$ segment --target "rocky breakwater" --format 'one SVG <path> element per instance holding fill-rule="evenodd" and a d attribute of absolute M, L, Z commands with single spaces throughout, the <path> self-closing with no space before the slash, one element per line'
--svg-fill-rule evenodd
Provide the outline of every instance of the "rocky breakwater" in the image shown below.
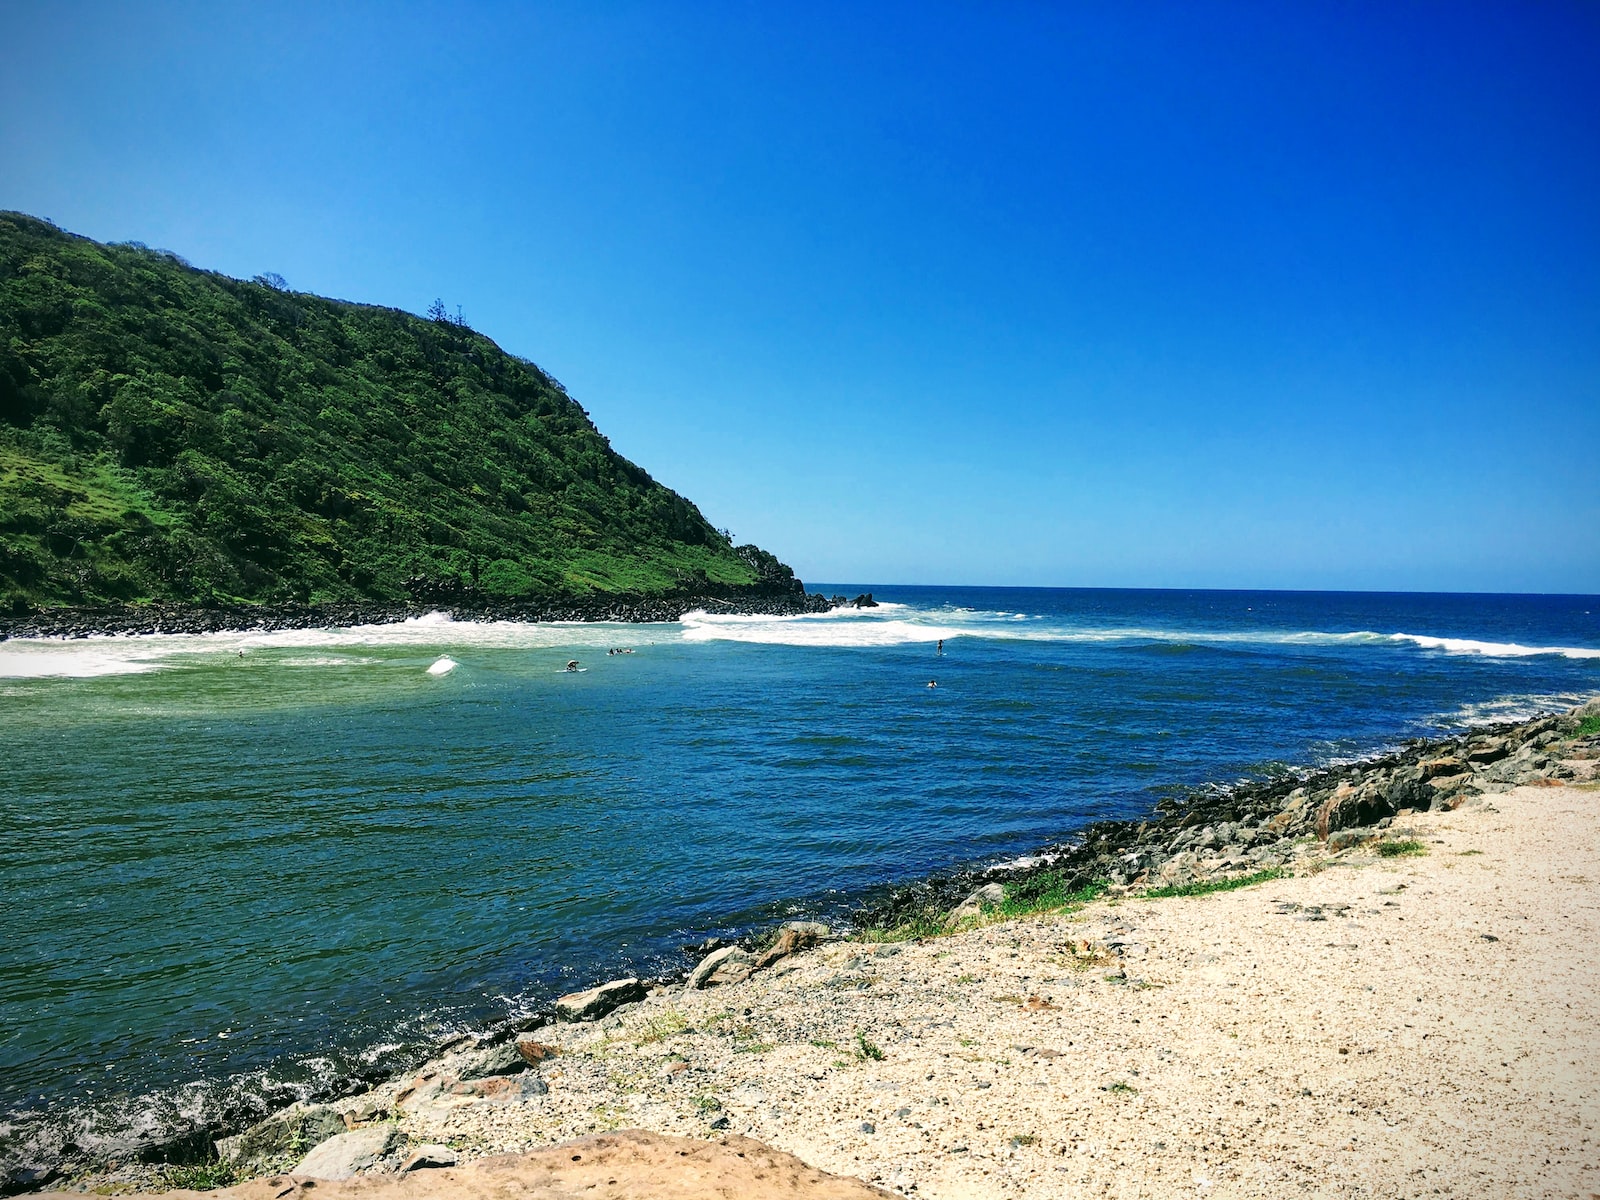
<path fill-rule="evenodd" d="M 1452 738 L 1412 741 L 1396 751 L 1348 765 L 1288 772 L 1274 778 L 1194 789 L 1159 803 L 1149 819 L 1099 822 L 1087 827 L 1075 841 L 1045 848 L 1022 867 L 953 873 L 901 887 L 872 898 L 857 916 L 859 925 L 884 929 L 951 928 L 983 912 L 1047 895 L 1061 896 L 1094 889 L 1186 888 L 1237 875 L 1288 870 L 1299 861 L 1384 837 L 1405 815 L 1487 803 L 1490 796 L 1520 785 L 1594 780 L 1600 770 L 1600 704 L 1598 700 L 1565 713 L 1478 729 Z"/>
<path fill-rule="evenodd" d="M 191 634 L 321 628 L 393 623 L 439 611 L 461 621 L 661 623 L 676 621 L 690 611 L 777 616 L 824 612 L 849 602 L 842 596 L 827 597 L 798 590 L 727 587 L 655 596 L 620 594 L 537 600 L 497 600 L 468 593 L 433 600 L 389 603 L 357 602 L 316 605 L 221 604 L 210 606 L 157 604 L 102 608 L 58 608 L 0 617 L 0 642 L 12 638 L 80 638 L 97 635 Z"/>

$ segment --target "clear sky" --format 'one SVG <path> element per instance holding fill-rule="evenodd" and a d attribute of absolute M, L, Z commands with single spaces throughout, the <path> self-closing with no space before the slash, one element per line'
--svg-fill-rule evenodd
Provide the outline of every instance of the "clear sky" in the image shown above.
<path fill-rule="evenodd" d="M 438 296 L 480 330 L 559 377 L 620 451 L 812 580 L 1046 585 L 1306 587 L 1600 592 L 1600 4 L 1589 3 L 974 3 L 108 4 L 0 3 L 0 202 L 101 240 L 139 240 L 239 277 L 277 270 L 294 288 L 421 311 Z"/>

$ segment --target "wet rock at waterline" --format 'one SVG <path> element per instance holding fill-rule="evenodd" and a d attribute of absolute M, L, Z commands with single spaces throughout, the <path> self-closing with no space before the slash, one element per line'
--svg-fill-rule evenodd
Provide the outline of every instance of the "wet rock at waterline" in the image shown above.
<path fill-rule="evenodd" d="M 605 983 L 591 989 L 562 996 L 554 1003 L 558 1020 L 573 1022 L 598 1020 L 624 1004 L 643 1000 L 647 989 L 639 979 L 630 977 Z"/>
<path fill-rule="evenodd" d="M 693 990 L 741 982 L 752 974 L 758 964 L 755 956 L 738 946 L 730 946 L 714 951 L 702 960 L 690 974 L 685 984 L 686 989 Z"/>

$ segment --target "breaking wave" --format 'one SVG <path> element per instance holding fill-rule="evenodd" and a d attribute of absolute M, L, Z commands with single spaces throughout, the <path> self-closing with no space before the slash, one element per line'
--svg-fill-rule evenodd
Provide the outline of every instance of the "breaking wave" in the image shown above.
<path fill-rule="evenodd" d="M 17 640 L 0 644 L 0 679 L 84 678 L 136 674 L 200 664 L 207 658 L 246 657 L 262 652 L 299 651 L 275 657 L 277 665 L 301 667 L 371 665 L 384 659 L 351 655 L 349 651 L 387 651 L 393 660 L 412 650 L 433 660 L 443 652 L 552 649 L 599 650 L 624 642 L 631 644 L 734 642 L 795 647 L 870 648 L 933 643 L 961 638 L 1063 643 L 1184 647 L 1410 647 L 1429 652 L 1497 658 L 1557 656 L 1575 660 L 1600 660 L 1600 647 L 1534 645 L 1404 632 L 1286 630 L 1265 628 L 1191 629 L 1073 623 L 1019 612 L 883 603 L 872 609 L 839 608 L 824 613 L 781 616 L 720 614 L 699 610 L 685 614 L 679 622 L 648 625 L 567 622 L 457 621 L 440 612 L 389 624 L 297 630 Z"/>

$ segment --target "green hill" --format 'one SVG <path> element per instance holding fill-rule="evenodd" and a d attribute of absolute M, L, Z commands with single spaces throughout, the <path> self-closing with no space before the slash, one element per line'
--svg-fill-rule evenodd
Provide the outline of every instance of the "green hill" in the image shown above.
<path fill-rule="evenodd" d="M 292 292 L 270 277 L 247 282 L 192 268 L 175 255 L 136 244 L 102 245 L 21 214 L 0 212 L 0 611 L 145 602 L 304 604 L 356 601 L 403 602 L 445 596 L 532 600 L 602 594 L 781 593 L 801 590 L 790 569 L 756 546 L 734 546 L 689 502 L 616 453 L 555 379 L 458 322 Z"/>

